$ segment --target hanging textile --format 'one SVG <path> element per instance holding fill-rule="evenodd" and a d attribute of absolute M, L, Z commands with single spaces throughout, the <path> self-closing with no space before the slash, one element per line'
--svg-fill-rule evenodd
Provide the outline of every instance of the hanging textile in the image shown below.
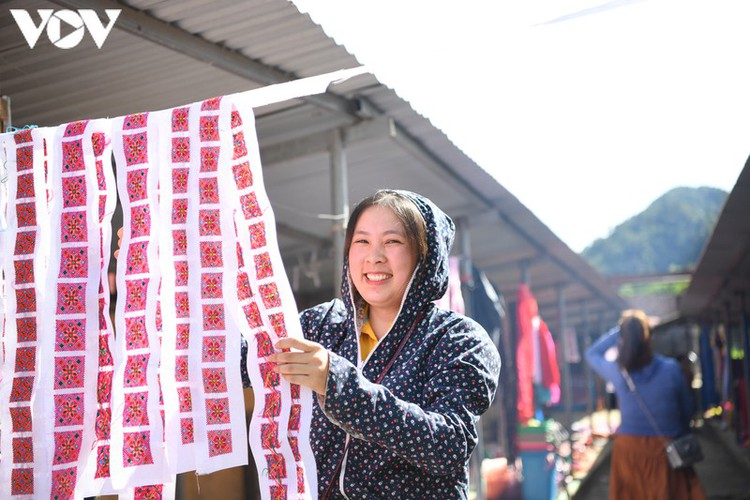
<path fill-rule="evenodd" d="M 560 394 L 560 377 L 554 341 L 546 323 L 538 316 L 538 308 L 536 300 L 527 284 L 520 284 L 518 288 L 517 305 L 517 330 L 516 363 L 518 375 L 518 396 L 517 405 L 519 422 L 523 424 L 535 416 L 535 402 L 543 401 L 549 404 L 555 404 L 559 402 Z"/>
<path fill-rule="evenodd" d="M 2 336 L 0 375 L 0 498 L 77 498 L 118 493 L 127 498 L 173 498 L 175 474 L 194 470 L 201 474 L 247 464 L 248 439 L 258 469 L 262 498 L 310 498 L 317 491 L 315 463 L 309 444 L 313 392 L 281 380 L 264 360 L 280 337 L 302 335 L 297 310 L 277 246 L 274 216 L 264 188 L 252 107 L 324 91 L 331 82 L 366 72 L 364 68 L 355 68 L 171 109 L 0 134 L 0 157 L 8 180 L 0 184 L 0 244 Z M 118 194 L 123 208 L 123 236 L 117 267 L 117 297 L 114 328 L 110 318 L 109 263 L 112 215 Z M 255 390 L 256 410 L 247 433 L 240 368 L 241 334 L 249 344 L 247 368 Z M 109 158 L 115 156 L 116 178 Z"/>

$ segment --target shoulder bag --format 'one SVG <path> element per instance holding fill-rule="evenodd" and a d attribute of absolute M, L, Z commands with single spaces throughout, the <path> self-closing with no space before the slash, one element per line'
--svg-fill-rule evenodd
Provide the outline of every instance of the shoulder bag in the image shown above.
<path fill-rule="evenodd" d="M 691 431 L 684 435 L 670 440 L 665 439 L 665 447 L 667 456 L 670 466 L 674 469 L 689 467 L 703 459 L 703 453 L 700 444 L 695 433 Z M 633 381 L 627 371 L 621 368 L 621 372 L 631 392 L 649 420 L 650 424 L 658 436 L 663 436 L 653 416 L 640 396 Z"/>

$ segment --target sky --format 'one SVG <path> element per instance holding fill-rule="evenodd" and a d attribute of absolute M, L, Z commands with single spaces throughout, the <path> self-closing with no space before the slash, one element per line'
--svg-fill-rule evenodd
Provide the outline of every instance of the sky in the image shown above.
<path fill-rule="evenodd" d="M 709 186 L 731 192 L 750 152 L 750 2 L 736 0 L 292 0 L 302 10 L 400 96 L 502 184 L 576 253 L 647 207 L 671 188 Z"/>

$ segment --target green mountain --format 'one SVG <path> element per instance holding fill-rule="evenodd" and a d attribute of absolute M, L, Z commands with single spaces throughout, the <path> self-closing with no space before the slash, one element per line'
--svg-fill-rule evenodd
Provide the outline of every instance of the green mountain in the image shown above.
<path fill-rule="evenodd" d="M 645 210 L 617 226 L 608 237 L 596 240 L 580 254 L 604 275 L 628 275 L 661 274 L 695 268 L 705 243 L 708 241 L 728 195 L 724 190 L 707 187 L 692 188 L 680 187 L 671 190 L 656 200 Z"/>

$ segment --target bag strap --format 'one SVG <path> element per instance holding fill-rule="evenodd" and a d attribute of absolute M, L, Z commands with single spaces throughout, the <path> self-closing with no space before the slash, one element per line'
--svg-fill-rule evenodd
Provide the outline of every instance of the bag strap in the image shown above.
<path fill-rule="evenodd" d="M 412 324 L 409 330 L 399 344 L 396 350 L 386 365 L 378 376 L 374 381 L 377 385 L 381 382 L 391 367 L 413 333 L 418 325 L 424 317 L 425 310 L 422 310 Z M 347 435 L 347 441 L 342 455 L 335 469 L 331 482 L 321 500 L 328 500 L 332 493 L 341 471 L 342 464 L 348 452 L 351 441 L 351 437 Z"/>
<path fill-rule="evenodd" d="M 619 368 L 631 392 L 648 419 L 650 424 L 659 437 L 660 437 L 665 441 L 665 445 L 670 443 L 665 437 L 652 414 L 638 392 L 635 384 L 629 374 L 624 368 Z"/>

